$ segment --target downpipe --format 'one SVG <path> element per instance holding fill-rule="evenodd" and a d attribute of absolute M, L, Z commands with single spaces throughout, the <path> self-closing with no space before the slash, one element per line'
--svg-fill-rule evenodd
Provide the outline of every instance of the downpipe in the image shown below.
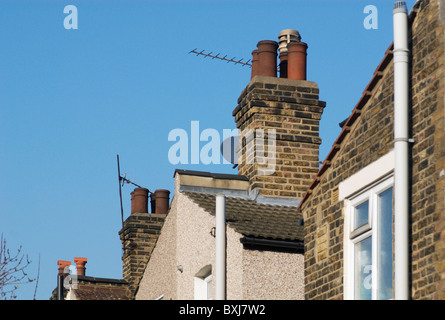
<path fill-rule="evenodd" d="M 226 300 L 226 223 L 225 196 L 222 194 L 216 194 L 216 213 L 215 211 L 216 218 L 216 248 L 215 271 L 215 300 Z"/>
<path fill-rule="evenodd" d="M 405 1 L 397 1 L 394 5 L 393 16 L 394 30 L 394 48 L 393 52 L 394 58 L 394 148 L 395 152 L 394 181 L 394 241 L 395 253 L 394 257 L 395 261 L 394 273 L 395 277 L 395 300 L 409 300 L 409 146 L 410 142 L 409 135 L 409 112 L 408 107 L 409 85 L 409 60 L 408 37 L 408 17 L 406 5 Z"/>

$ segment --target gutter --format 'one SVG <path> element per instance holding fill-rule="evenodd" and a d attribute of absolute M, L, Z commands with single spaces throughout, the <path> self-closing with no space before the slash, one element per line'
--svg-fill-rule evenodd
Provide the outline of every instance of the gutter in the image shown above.
<path fill-rule="evenodd" d="M 272 247 L 284 249 L 292 249 L 298 251 L 304 251 L 304 243 L 302 242 L 294 242 L 279 240 L 267 239 L 263 239 L 251 237 L 246 236 L 246 237 L 241 238 L 240 241 L 243 245 L 250 245 L 259 246 Z"/>

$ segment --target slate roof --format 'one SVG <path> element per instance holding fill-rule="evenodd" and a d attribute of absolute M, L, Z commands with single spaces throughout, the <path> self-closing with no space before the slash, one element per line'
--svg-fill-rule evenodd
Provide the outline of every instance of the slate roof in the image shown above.
<path fill-rule="evenodd" d="M 286 241 L 304 241 L 304 233 L 303 226 L 299 225 L 299 220 L 303 218 L 296 208 L 298 207 L 274 205 L 259 203 L 254 200 L 226 196 L 226 219 L 229 226 L 245 236 L 266 239 Z M 203 193 L 191 192 L 184 192 L 189 198 L 209 213 L 215 215 L 215 205 L 216 195 Z"/>
<path fill-rule="evenodd" d="M 76 286 L 73 285 L 71 289 L 75 295 L 77 300 L 133 300 L 128 282 L 121 279 L 115 279 L 101 278 L 86 276 L 79 276 L 81 275 L 75 277 L 76 281 Z M 57 288 L 55 288 L 50 299 L 51 300 L 57 300 Z M 69 290 L 63 289 L 65 299 Z"/>
<path fill-rule="evenodd" d="M 129 295 L 129 291 L 122 288 L 118 289 L 109 287 L 110 288 L 104 287 L 82 287 L 84 288 L 74 289 L 75 297 L 76 295 L 77 300 L 130 300 Z"/>

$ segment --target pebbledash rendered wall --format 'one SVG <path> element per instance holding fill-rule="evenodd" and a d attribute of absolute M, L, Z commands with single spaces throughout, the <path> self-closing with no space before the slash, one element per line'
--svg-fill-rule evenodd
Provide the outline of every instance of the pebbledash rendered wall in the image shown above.
<path fill-rule="evenodd" d="M 416 299 L 445 299 L 445 133 L 444 62 L 445 36 L 444 32 L 445 12 L 445 0 L 425 0 L 420 2 L 416 16 L 411 18 L 410 47 L 412 57 L 411 66 L 410 128 L 414 143 L 411 148 L 410 167 L 411 192 L 410 199 L 411 208 L 410 217 L 410 276 L 411 298 Z M 371 95 L 340 145 L 334 147 L 339 148 L 325 172 L 318 176 L 318 182 L 302 205 L 305 230 L 305 299 L 344 299 L 343 279 L 344 275 L 344 202 L 338 200 L 338 189 L 339 183 L 386 154 L 393 149 L 393 63 L 392 58 L 381 74 L 381 78 L 369 94 Z"/>
<path fill-rule="evenodd" d="M 178 190 L 180 182 L 178 177 L 175 177 L 176 187 L 170 210 L 156 245 L 139 286 L 136 299 L 155 299 L 163 295 L 164 300 L 194 300 L 194 276 L 205 266 L 212 265 L 212 271 L 214 275 L 215 249 L 215 238 L 209 233 L 215 225 L 215 216 L 208 213 Z M 304 299 L 304 271 L 303 254 L 280 253 L 268 251 L 245 250 L 240 242 L 242 235 L 227 226 L 227 282 L 226 287 L 227 299 Z M 212 295 L 214 299 L 214 278 L 212 284 Z M 182 271 L 178 270 L 178 266 L 182 267 Z"/>

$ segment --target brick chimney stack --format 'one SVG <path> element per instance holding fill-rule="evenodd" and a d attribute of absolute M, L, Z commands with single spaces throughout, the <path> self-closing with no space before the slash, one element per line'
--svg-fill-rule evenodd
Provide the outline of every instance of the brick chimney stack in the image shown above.
<path fill-rule="evenodd" d="M 238 168 L 239 174 L 249 177 L 252 190 L 258 190 L 260 195 L 278 197 L 302 198 L 304 193 L 318 171 L 319 165 L 319 146 L 321 142 L 319 135 L 319 122 L 326 103 L 319 100 L 319 89 L 316 83 L 306 80 L 306 56 L 307 44 L 302 42 L 299 33 L 294 30 L 287 29 L 282 31 L 279 36 L 279 45 L 270 41 L 259 41 L 258 46 L 258 70 L 252 70 L 252 77 L 250 82 L 240 95 L 237 106 L 232 113 L 240 134 Z M 264 171 L 264 162 L 258 161 L 257 155 L 262 154 L 275 160 L 274 166 Z M 280 78 L 270 70 L 277 67 L 277 50 L 279 46 Z M 266 52 L 262 61 L 261 50 Z M 271 147 L 275 141 L 275 150 Z M 268 71 L 263 71 L 266 64 Z M 275 131 L 275 140 L 273 135 Z"/>
<path fill-rule="evenodd" d="M 148 213 L 148 197 L 149 193 L 148 189 L 142 188 L 136 188 L 131 194 L 131 215 L 125 220 L 122 228 L 119 233 L 123 248 L 123 278 L 129 282 L 133 294 L 137 289 L 146 267 L 148 261 L 155 246 L 169 209 L 169 196 L 170 192 L 168 190 L 160 189 L 151 194 L 151 203 L 152 213 Z"/>

